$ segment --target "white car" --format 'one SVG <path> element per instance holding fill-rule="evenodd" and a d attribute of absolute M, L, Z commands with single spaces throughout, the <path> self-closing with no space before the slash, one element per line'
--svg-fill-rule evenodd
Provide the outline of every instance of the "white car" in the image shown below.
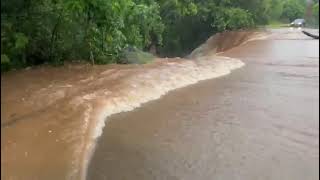
<path fill-rule="evenodd" d="M 291 23 L 290 24 L 291 27 L 304 27 L 306 22 L 305 21 L 304 19 L 297 19 L 295 20 Z"/>

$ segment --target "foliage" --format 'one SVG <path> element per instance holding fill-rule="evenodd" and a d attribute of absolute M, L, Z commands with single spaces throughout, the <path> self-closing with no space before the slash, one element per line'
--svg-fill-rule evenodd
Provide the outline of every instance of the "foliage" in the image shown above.
<path fill-rule="evenodd" d="M 232 30 L 251 27 L 255 24 L 252 13 L 250 11 L 237 7 L 233 7 L 231 1 L 214 1 L 210 0 L 196 1 L 184 0 L 186 1 L 168 0 L 162 2 L 160 13 L 163 19 L 165 26 L 163 46 L 159 48 L 160 54 L 164 56 L 183 56 L 185 55 L 202 43 L 210 36 L 215 33 L 227 30 Z"/>
<path fill-rule="evenodd" d="M 286 1 L 280 0 L 271 0 L 271 6 L 268 13 L 269 13 L 269 22 L 271 21 L 280 20 L 281 17 L 283 13 L 284 3 Z"/>
<path fill-rule="evenodd" d="M 283 9 L 282 18 L 289 19 L 287 20 L 292 21 L 298 18 L 302 18 L 304 16 L 305 10 L 304 6 L 296 0 L 288 0 L 286 1 L 285 1 Z"/>
<path fill-rule="evenodd" d="M 312 8 L 312 12 L 314 17 L 315 25 L 319 26 L 319 2 L 318 2 L 314 4 Z"/>
<path fill-rule="evenodd" d="M 128 47 L 123 51 L 120 63 L 129 64 L 145 64 L 151 62 L 154 58 L 154 56 L 152 54 L 144 52 L 136 48 Z"/>
<path fill-rule="evenodd" d="M 129 46 L 139 50 L 139 56 L 141 50 L 146 51 L 155 46 L 159 54 L 165 56 L 184 56 L 203 42 L 210 36 L 215 33 L 227 30 L 234 30 L 252 27 L 281 19 L 292 19 L 303 17 L 305 9 L 305 0 L 1 0 L 1 59 L 2 71 L 10 69 L 46 63 L 59 65 L 66 61 L 79 60 L 86 60 L 96 64 L 115 63 L 125 63 L 121 59 Z M 319 19 L 319 8 L 318 1 L 314 0 L 313 13 L 315 18 Z M 134 61 L 125 61 L 126 64 Z"/>
<path fill-rule="evenodd" d="M 130 45 L 143 49 L 148 48 L 152 43 L 161 44 L 163 27 L 159 13 L 159 7 L 158 3 L 143 4 L 130 0 L 69 0 L 65 1 L 61 0 L 1 0 L 4 5 L 1 9 L 1 54 L 4 54 L 12 60 L 7 63 L 9 67 L 21 67 L 45 63 L 60 64 L 67 60 L 86 59 L 92 62 L 100 64 L 117 62 L 123 49 Z"/>

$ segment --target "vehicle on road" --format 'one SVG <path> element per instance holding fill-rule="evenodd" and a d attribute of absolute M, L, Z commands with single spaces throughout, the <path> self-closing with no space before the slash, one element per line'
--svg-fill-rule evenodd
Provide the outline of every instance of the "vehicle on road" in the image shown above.
<path fill-rule="evenodd" d="M 291 24 L 290 22 L 290 26 L 293 27 L 304 27 L 306 23 L 304 19 L 295 19 Z"/>

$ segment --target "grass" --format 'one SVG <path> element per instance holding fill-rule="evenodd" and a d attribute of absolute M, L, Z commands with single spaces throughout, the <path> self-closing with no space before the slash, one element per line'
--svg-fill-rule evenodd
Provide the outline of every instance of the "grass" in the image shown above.
<path fill-rule="evenodd" d="M 261 26 L 259 27 L 264 28 L 278 28 L 289 27 L 289 24 L 278 21 L 272 20 L 274 21 L 270 21 L 269 24 Z"/>

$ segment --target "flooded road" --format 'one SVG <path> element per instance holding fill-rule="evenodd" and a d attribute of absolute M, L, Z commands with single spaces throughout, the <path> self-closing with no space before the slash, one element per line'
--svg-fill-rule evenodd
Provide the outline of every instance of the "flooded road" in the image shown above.
<path fill-rule="evenodd" d="M 109 115 L 132 110 L 143 103 L 160 98 L 163 95 L 172 90 L 190 85 L 202 80 L 228 75 L 232 71 L 245 65 L 240 59 L 218 56 L 214 54 L 187 60 L 182 58 L 158 59 L 151 63 L 143 65 L 107 65 L 95 66 L 76 64 L 71 64 L 60 67 L 49 67 L 43 66 L 6 73 L 1 76 L 1 174 L 1 179 L 22 180 L 82 180 L 86 178 L 87 167 L 98 138 L 101 134 Z M 246 42 L 246 37 L 259 37 L 260 32 L 248 35 L 244 32 L 242 37 Z"/>
<path fill-rule="evenodd" d="M 128 179 L 133 180 L 196 180 L 230 180 L 315 180 L 319 178 L 319 60 L 319 41 L 310 38 L 295 30 L 287 29 L 283 30 L 274 30 L 272 36 L 265 40 L 251 42 L 223 53 L 224 56 L 239 58 L 247 65 L 228 76 L 202 82 L 192 86 L 171 92 L 159 100 L 147 103 L 131 112 L 117 114 L 110 117 L 97 146 L 88 170 L 88 180 L 103 180 L 107 179 L 118 180 Z"/>
<path fill-rule="evenodd" d="M 10 180 L 98 180 L 111 179 L 148 180 L 152 179 L 181 180 L 235 179 L 246 180 L 286 179 L 290 180 L 301 179 L 313 180 L 319 178 L 319 120 L 319 50 L 319 41 L 312 39 L 293 29 L 273 30 L 269 33 L 227 33 L 215 37 L 191 54 L 191 59 L 157 59 L 154 63 L 143 65 L 106 65 L 102 66 L 70 65 L 57 68 L 44 66 L 6 73 L 1 78 L 1 179 Z M 220 52 L 241 44 L 242 45 L 222 53 Z"/>

